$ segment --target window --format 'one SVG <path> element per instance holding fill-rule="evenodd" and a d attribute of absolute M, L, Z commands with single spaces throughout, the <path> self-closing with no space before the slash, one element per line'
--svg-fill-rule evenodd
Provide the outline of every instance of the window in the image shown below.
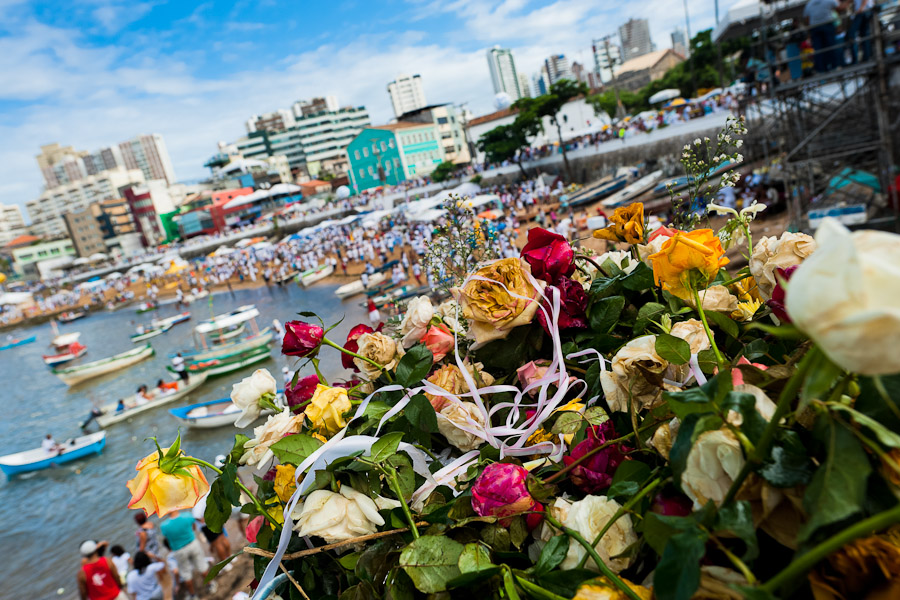
<path fill-rule="evenodd" d="M 386 162 L 384 167 L 385 169 L 385 173 L 388 174 L 391 172 L 391 164 L 390 162 Z"/>
<path fill-rule="evenodd" d="M 359 171 L 359 176 L 360 178 L 364 178 L 365 177 L 365 173 L 364 169 L 360 168 Z"/>
<path fill-rule="evenodd" d="M 372 151 L 373 155 L 377 154 L 378 149 L 376 144 L 374 141 L 372 144 Z"/>
<path fill-rule="evenodd" d="M 393 148 L 395 147 L 395 143 L 393 138 L 390 138 L 388 142 L 388 146 L 391 148 Z"/>
<path fill-rule="evenodd" d="M 372 166 L 370 165 L 368 168 L 368 172 L 370 176 L 374 176 L 374 170 Z"/>
<path fill-rule="evenodd" d="M 360 154 L 358 150 L 356 150 L 354 151 L 355 159 L 360 159 Z"/>
<path fill-rule="evenodd" d="M 439 125 L 443 125 L 448 123 L 448 121 L 447 117 L 440 117 L 436 120 Z"/>
<path fill-rule="evenodd" d="M 387 149 L 387 147 L 384 141 L 382 141 L 381 140 L 380 145 L 382 152 L 385 152 Z"/>
<path fill-rule="evenodd" d="M 367 146 L 366 148 L 363 148 L 363 155 L 364 157 L 368 157 L 369 155 Z"/>

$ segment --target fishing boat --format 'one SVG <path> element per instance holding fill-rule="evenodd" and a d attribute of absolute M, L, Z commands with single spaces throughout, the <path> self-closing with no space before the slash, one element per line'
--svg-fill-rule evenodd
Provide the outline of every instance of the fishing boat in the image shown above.
<path fill-rule="evenodd" d="M 298 276 L 299 272 L 297 271 L 290 271 L 284 275 L 274 278 L 273 280 L 277 285 L 281 286 L 288 283 L 296 277 Z"/>
<path fill-rule="evenodd" d="M 173 326 L 180 323 L 188 321 L 191 317 L 191 313 L 187 311 L 174 315 L 175 316 L 159 319 L 152 319 L 151 324 L 154 328 L 166 326 L 166 325 Z"/>
<path fill-rule="evenodd" d="M 61 323 L 70 323 L 79 319 L 87 317 L 88 312 L 85 310 L 81 311 L 68 311 L 61 313 L 58 317 L 58 321 Z"/>
<path fill-rule="evenodd" d="M 204 289 L 194 294 L 189 294 L 184 297 L 184 304 L 190 304 L 197 300 L 208 297 L 210 293 L 209 290 Z"/>
<path fill-rule="evenodd" d="M 46 365 L 53 367 L 70 362 L 84 355 L 87 351 L 87 347 L 81 344 L 76 341 L 71 344 L 62 352 L 51 355 L 43 355 L 42 357 Z"/>
<path fill-rule="evenodd" d="M 67 348 L 72 344 L 77 342 L 81 334 L 80 332 L 72 332 L 70 333 L 57 335 L 52 339 L 51 344 L 56 348 L 61 350 Z"/>
<path fill-rule="evenodd" d="M 105 446 L 106 438 L 106 432 L 99 432 L 75 438 L 61 445 L 62 449 L 54 453 L 49 453 L 42 448 L 37 448 L 0 457 L 0 469 L 8 477 L 21 473 L 45 469 L 53 466 L 70 462 L 95 454 L 100 454 Z"/>
<path fill-rule="evenodd" d="M 419 285 L 408 284 L 386 291 L 381 294 L 371 298 L 377 307 L 380 307 L 420 287 Z M 366 307 L 368 303 L 361 303 L 360 306 Z"/>
<path fill-rule="evenodd" d="M 204 373 L 210 377 L 232 372 L 271 358 L 270 349 L 266 346 L 260 346 L 251 349 L 210 359 L 186 362 L 186 366 L 189 373 Z M 175 368 L 170 365 L 166 368 L 174 374 Z"/>
<path fill-rule="evenodd" d="M 220 344 L 232 339 L 238 337 L 246 331 L 245 323 L 240 325 L 221 332 L 215 331 L 210 333 L 209 336 L 212 340 L 214 344 Z"/>
<path fill-rule="evenodd" d="M 27 344 L 32 343 L 36 341 L 36 336 L 32 334 L 32 336 L 24 338 L 15 338 L 9 339 L 5 345 L 0 346 L 0 350 L 4 350 L 13 348 Z"/>
<path fill-rule="evenodd" d="M 139 314 L 156 310 L 159 308 L 159 304 L 156 302 L 143 302 L 139 304 L 139 305 L 136 311 L 138 315 Z"/>
<path fill-rule="evenodd" d="M 342 299 L 351 297 L 362 293 L 366 291 L 366 288 L 363 284 L 362 279 L 357 280 L 339 287 L 335 292 L 338 297 Z M 384 273 L 376 272 L 369 277 L 369 287 L 377 285 L 384 281 L 387 277 Z"/>
<path fill-rule="evenodd" d="M 617 174 L 617 177 L 606 177 L 591 185 L 587 186 L 568 198 L 567 203 L 569 207 L 574 207 L 595 202 L 607 197 L 616 192 L 625 188 L 629 180 L 629 174 Z"/>
<path fill-rule="evenodd" d="M 229 426 L 233 426 L 242 411 L 228 398 L 213 400 L 176 408 L 169 409 L 169 413 L 189 428 L 208 429 Z M 260 411 L 260 417 L 264 417 L 274 413 L 270 408 Z"/>
<path fill-rule="evenodd" d="M 299 276 L 298 281 L 304 288 L 308 287 L 314 283 L 326 278 L 334 272 L 334 266 L 330 264 L 326 264 L 304 272 Z"/>
<path fill-rule="evenodd" d="M 270 343 L 274 335 L 271 328 L 265 328 L 258 334 L 248 336 L 240 340 L 235 340 L 209 350 L 193 352 L 182 352 L 182 357 L 186 360 L 194 361 L 207 360 L 220 357 L 225 355 L 248 350 L 259 347 L 266 346 Z"/>
<path fill-rule="evenodd" d="M 173 325 L 165 325 L 163 326 L 143 330 L 130 336 L 132 343 L 137 343 L 160 335 L 168 331 Z"/>
<path fill-rule="evenodd" d="M 96 418 L 98 425 L 103 429 L 130 419 L 139 414 L 153 410 L 161 406 L 183 399 L 203 384 L 208 376 L 205 372 L 189 374 L 188 382 L 178 381 L 179 387 L 174 393 L 162 394 L 157 393 L 154 398 L 146 403 L 137 406 L 127 407 L 123 411 L 117 412 L 118 402 L 108 404 L 100 408 L 103 414 Z"/>
<path fill-rule="evenodd" d="M 78 366 L 61 369 L 53 369 L 53 373 L 69 386 L 73 386 L 87 380 L 131 366 L 152 356 L 154 351 L 149 343 L 143 346 L 103 359 Z"/>
<path fill-rule="evenodd" d="M 601 204 L 604 208 L 610 208 L 625 205 L 641 194 L 652 188 L 663 175 L 662 170 L 657 170 L 635 181 L 611 196 L 607 199 L 602 201 Z"/>

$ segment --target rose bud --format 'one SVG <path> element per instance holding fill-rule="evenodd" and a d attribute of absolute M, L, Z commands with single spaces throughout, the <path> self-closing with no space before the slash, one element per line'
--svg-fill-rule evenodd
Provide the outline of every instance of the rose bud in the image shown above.
<path fill-rule="evenodd" d="M 533 228 L 528 231 L 528 240 L 521 253 L 521 257 L 530 265 L 533 276 L 551 283 L 557 281 L 560 276 L 569 276 L 575 271 L 574 251 L 565 238 L 559 234 L 540 228 Z"/>
<path fill-rule="evenodd" d="M 444 325 L 433 325 L 425 333 L 421 340 L 433 354 L 433 362 L 438 362 L 447 355 L 454 346 L 454 336 Z"/>
<path fill-rule="evenodd" d="M 366 333 L 371 333 L 375 332 L 372 328 L 364 324 L 359 324 L 349 331 L 344 347 L 348 352 L 358 353 L 358 338 Z M 343 367 L 347 369 L 352 369 L 358 372 L 358 369 L 353 362 L 353 357 L 345 353 L 341 353 L 341 362 Z"/>
<path fill-rule="evenodd" d="M 521 466 L 505 463 L 494 463 L 487 466 L 476 481 L 472 489 L 472 508 L 480 516 L 488 516 L 505 517 L 525 512 L 542 510 L 541 506 L 529 493 L 526 482 L 528 471 Z"/>
<path fill-rule="evenodd" d="M 288 406 L 292 409 L 307 402 L 312 398 L 317 386 L 320 382 L 317 375 L 311 375 L 298 379 L 294 385 L 286 384 L 284 392 Z"/>
<path fill-rule="evenodd" d="M 325 335 L 324 329 L 318 325 L 314 325 L 298 321 L 289 321 L 285 323 L 285 333 L 282 346 L 282 353 L 288 356 L 307 357 L 311 357 L 315 355 Z"/>
<path fill-rule="evenodd" d="M 620 444 L 613 444 L 595 453 L 574 467 L 570 473 L 570 479 L 576 487 L 588 494 L 594 494 L 609 487 L 616 469 L 626 458 L 624 453 L 625 447 Z M 617 436 L 612 422 L 608 420 L 600 425 L 594 426 L 588 429 L 588 438 L 577 445 L 568 456 L 563 457 L 565 464 L 570 465 L 583 456 Z"/>
<path fill-rule="evenodd" d="M 265 520 L 264 516 L 257 516 L 249 521 L 249 522 L 245 529 L 245 537 L 249 543 L 256 543 L 258 534 Z"/>

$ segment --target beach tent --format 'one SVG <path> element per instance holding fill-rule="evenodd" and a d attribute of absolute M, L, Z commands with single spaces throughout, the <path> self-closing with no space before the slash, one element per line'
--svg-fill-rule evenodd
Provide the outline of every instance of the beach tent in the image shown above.
<path fill-rule="evenodd" d="M 465 182 L 451 190 L 451 194 L 456 194 L 460 196 L 466 196 L 473 197 L 481 191 L 481 187 L 477 184 L 472 182 Z"/>
<path fill-rule="evenodd" d="M 433 222 L 447 214 L 447 210 L 440 208 L 432 208 L 427 210 L 415 213 L 408 218 L 414 222 Z"/>
<path fill-rule="evenodd" d="M 652 95 L 648 100 L 648 104 L 655 104 L 663 102 L 677 98 L 681 95 L 680 90 L 672 88 L 662 90 Z"/>
<path fill-rule="evenodd" d="M 95 253 L 90 256 L 89 259 L 92 262 L 98 262 L 108 260 L 108 255 L 103 253 Z"/>
<path fill-rule="evenodd" d="M 499 196 L 492 194 L 482 194 L 484 195 L 479 195 L 469 200 L 464 201 L 463 205 L 468 208 L 475 209 L 486 205 L 492 202 L 497 202 L 499 207 Z"/>

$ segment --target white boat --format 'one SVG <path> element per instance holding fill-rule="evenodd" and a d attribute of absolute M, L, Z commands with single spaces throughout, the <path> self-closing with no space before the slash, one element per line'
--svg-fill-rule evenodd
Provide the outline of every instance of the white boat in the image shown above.
<path fill-rule="evenodd" d="M 208 297 L 210 292 L 205 289 L 195 294 L 189 294 L 184 297 L 184 303 L 190 304 L 197 300 Z"/>
<path fill-rule="evenodd" d="M 169 411 L 176 419 L 190 428 L 209 429 L 234 425 L 241 412 L 239 408 L 233 404 L 229 398 L 224 398 L 171 409 Z M 267 409 L 260 412 L 260 417 L 264 417 L 274 413 Z"/>
<path fill-rule="evenodd" d="M 235 328 L 220 332 L 213 332 L 209 334 L 212 339 L 213 337 L 213 343 L 218 344 L 224 343 L 228 340 L 238 337 L 246 331 L 246 327 L 243 323 Z"/>
<path fill-rule="evenodd" d="M 42 357 L 46 365 L 53 367 L 72 361 L 84 355 L 87 351 L 87 347 L 77 342 L 73 342 L 69 347 L 53 355 L 43 355 Z"/>
<path fill-rule="evenodd" d="M 130 338 L 133 343 L 137 343 L 165 333 L 171 328 L 171 324 L 162 326 L 143 331 L 143 333 L 137 333 L 130 336 Z"/>
<path fill-rule="evenodd" d="M 339 287 L 334 293 L 340 298 L 348 298 L 362 293 L 368 289 L 364 287 L 361 279 L 360 279 Z M 383 273 L 377 272 L 369 277 L 368 287 L 376 286 L 381 283 L 386 279 L 386 275 Z"/>
<path fill-rule="evenodd" d="M 610 208 L 623 205 L 650 189 L 662 178 L 663 174 L 662 170 L 657 170 L 635 181 L 601 202 L 601 205 L 605 208 Z"/>
<path fill-rule="evenodd" d="M 153 355 L 154 351 L 149 343 L 143 346 L 103 359 L 78 366 L 61 369 L 53 369 L 53 373 L 69 386 L 73 386 L 84 381 L 122 369 L 142 361 Z"/>
<path fill-rule="evenodd" d="M 79 459 L 94 454 L 100 454 L 105 446 L 105 441 L 106 432 L 99 432 L 75 438 L 60 445 L 62 449 L 50 454 L 41 447 L 0 457 L 0 468 L 8 477 L 20 473 L 39 470 Z"/>
<path fill-rule="evenodd" d="M 274 335 L 270 328 L 264 328 L 259 334 L 250 336 L 206 351 L 196 352 L 187 352 L 181 353 L 186 360 L 195 361 L 199 361 L 212 359 L 227 355 L 249 350 L 253 348 L 268 345 L 271 341 Z"/>
<path fill-rule="evenodd" d="M 72 344 L 78 341 L 81 334 L 80 332 L 74 332 L 70 333 L 58 335 L 50 342 L 53 346 L 60 350 L 68 348 Z"/>
<path fill-rule="evenodd" d="M 105 428 L 129 419 L 137 415 L 184 398 L 205 382 L 207 378 L 207 373 L 190 374 L 187 383 L 178 380 L 180 388 L 173 393 L 158 395 L 145 404 L 127 408 L 121 412 L 116 413 L 117 403 L 110 403 L 100 408 L 103 414 L 96 419 L 99 426 Z"/>
<path fill-rule="evenodd" d="M 189 320 L 191 316 L 190 312 L 186 311 L 170 317 L 159 319 L 152 319 L 151 324 L 154 328 L 168 325 L 171 326 Z"/>
<path fill-rule="evenodd" d="M 305 288 L 331 275 L 334 271 L 334 266 L 330 264 L 326 264 L 305 272 L 299 276 L 299 283 Z"/>

